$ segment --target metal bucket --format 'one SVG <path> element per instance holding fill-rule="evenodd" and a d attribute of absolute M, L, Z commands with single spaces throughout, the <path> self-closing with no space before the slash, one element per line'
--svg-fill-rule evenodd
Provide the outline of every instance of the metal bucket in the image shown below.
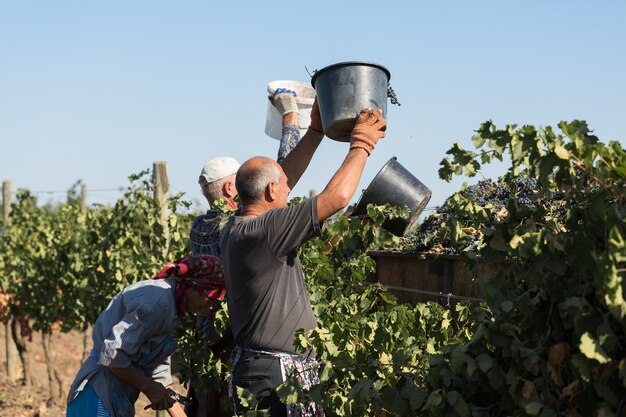
<path fill-rule="evenodd" d="M 393 206 L 406 206 L 411 210 L 408 220 L 398 219 L 391 219 L 384 222 L 382 227 L 396 235 L 401 236 L 412 231 L 415 227 L 418 219 L 432 195 L 431 190 L 422 183 L 408 171 L 398 162 L 396 157 L 392 157 L 380 170 L 369 185 L 363 192 L 352 215 L 365 215 L 368 204 L 382 205 L 387 203 Z"/>
<path fill-rule="evenodd" d="M 382 110 L 382 117 L 386 118 L 388 90 L 388 83 L 392 74 L 384 67 L 375 63 L 361 62 L 343 62 L 328 66 L 316 71 L 312 78 L 311 83 L 316 91 L 323 129 L 326 136 L 337 141 L 348 142 L 358 114 L 364 108 L 378 108 Z"/>

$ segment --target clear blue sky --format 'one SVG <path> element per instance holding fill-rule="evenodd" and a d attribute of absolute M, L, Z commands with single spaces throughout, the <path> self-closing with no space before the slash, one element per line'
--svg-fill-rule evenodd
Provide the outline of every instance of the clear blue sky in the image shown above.
<path fill-rule="evenodd" d="M 389 106 L 387 135 L 369 160 L 354 201 L 388 159 L 392 156 L 434 191 L 430 206 L 442 203 L 463 181 L 448 184 L 438 179 L 437 170 L 446 150 L 457 140 L 470 147 L 473 130 L 490 118 L 500 127 L 508 123 L 554 125 L 563 119 L 584 118 L 604 142 L 614 138 L 626 144 L 626 3 L 621 1 L 386 1 L 240 2 L 178 1 L 0 1 L 0 180 L 12 180 L 14 189 L 24 187 L 34 191 L 66 190 L 79 178 L 90 188 L 88 203 L 111 203 L 120 193 L 111 190 L 128 184 L 127 176 L 152 166 L 153 161 L 168 160 L 172 192 L 184 191 L 200 211 L 206 208 L 196 182 L 203 163 L 212 156 L 230 155 L 242 161 L 253 155 L 275 156 L 278 142 L 264 135 L 267 82 L 278 79 L 309 80 L 305 66 L 312 70 L 340 61 L 362 60 L 380 63 L 392 72 L 391 82 L 403 106 Z M 344 158 L 348 144 L 325 139 L 306 173 L 291 195 L 306 195 L 310 189 L 321 190 Z M 63 194 L 40 194 L 41 202 L 64 199 Z M 499 175 L 496 168 L 487 176 Z"/>

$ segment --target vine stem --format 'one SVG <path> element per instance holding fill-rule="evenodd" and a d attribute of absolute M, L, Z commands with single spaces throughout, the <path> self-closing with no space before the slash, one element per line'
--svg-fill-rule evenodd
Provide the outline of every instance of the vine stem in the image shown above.
<path fill-rule="evenodd" d="M 47 367 L 49 387 L 49 393 L 48 404 L 52 404 L 55 403 L 63 397 L 63 392 L 62 383 L 54 363 L 51 339 L 52 334 L 50 330 L 42 330 L 42 344 L 43 346 L 45 359 Z"/>
<path fill-rule="evenodd" d="M 596 176 L 592 174 L 591 173 L 590 177 L 605 189 L 614 193 L 615 192 L 614 187 L 611 186 L 606 184 Z M 577 160 L 572 160 L 573 165 L 580 169 L 584 172 L 588 173 L 588 169 L 586 168 L 584 164 Z"/>
<path fill-rule="evenodd" d="M 558 234 L 558 230 L 552 226 L 540 222 L 536 222 L 537 225 L 545 228 L 555 233 L 556 234 Z"/>

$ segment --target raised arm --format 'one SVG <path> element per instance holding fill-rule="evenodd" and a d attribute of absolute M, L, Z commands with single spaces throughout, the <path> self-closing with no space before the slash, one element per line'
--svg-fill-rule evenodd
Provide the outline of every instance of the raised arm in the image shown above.
<path fill-rule="evenodd" d="M 353 196 L 359 183 L 367 158 L 371 153 L 379 139 L 385 137 L 385 132 L 381 130 L 386 126 L 386 120 L 380 118 L 382 111 L 378 109 L 373 110 L 365 109 L 360 112 L 352 132 L 349 152 L 342 164 L 323 191 L 318 195 L 317 203 L 318 218 L 320 222 L 330 217 L 348 204 Z"/>
<path fill-rule="evenodd" d="M 294 94 L 284 93 L 274 96 L 274 104 L 283 115 L 283 134 L 279 151 L 279 162 L 288 179 L 288 184 L 291 189 L 295 186 L 308 166 L 313 155 L 317 149 L 323 137 L 322 126 L 316 98 L 311 111 L 311 123 L 307 132 L 300 140 L 294 139 L 294 136 L 299 137 L 299 132 L 297 106 Z"/>

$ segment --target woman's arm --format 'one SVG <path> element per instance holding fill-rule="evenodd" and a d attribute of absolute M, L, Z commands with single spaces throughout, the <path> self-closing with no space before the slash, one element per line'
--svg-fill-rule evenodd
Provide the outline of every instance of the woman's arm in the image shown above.
<path fill-rule="evenodd" d="M 155 410 L 165 410 L 169 409 L 175 404 L 175 400 L 171 397 L 164 386 L 148 377 L 136 367 L 132 365 L 125 368 L 119 368 L 109 367 L 112 373 L 125 382 L 135 387 L 145 394 L 151 403 L 149 407 Z"/>

